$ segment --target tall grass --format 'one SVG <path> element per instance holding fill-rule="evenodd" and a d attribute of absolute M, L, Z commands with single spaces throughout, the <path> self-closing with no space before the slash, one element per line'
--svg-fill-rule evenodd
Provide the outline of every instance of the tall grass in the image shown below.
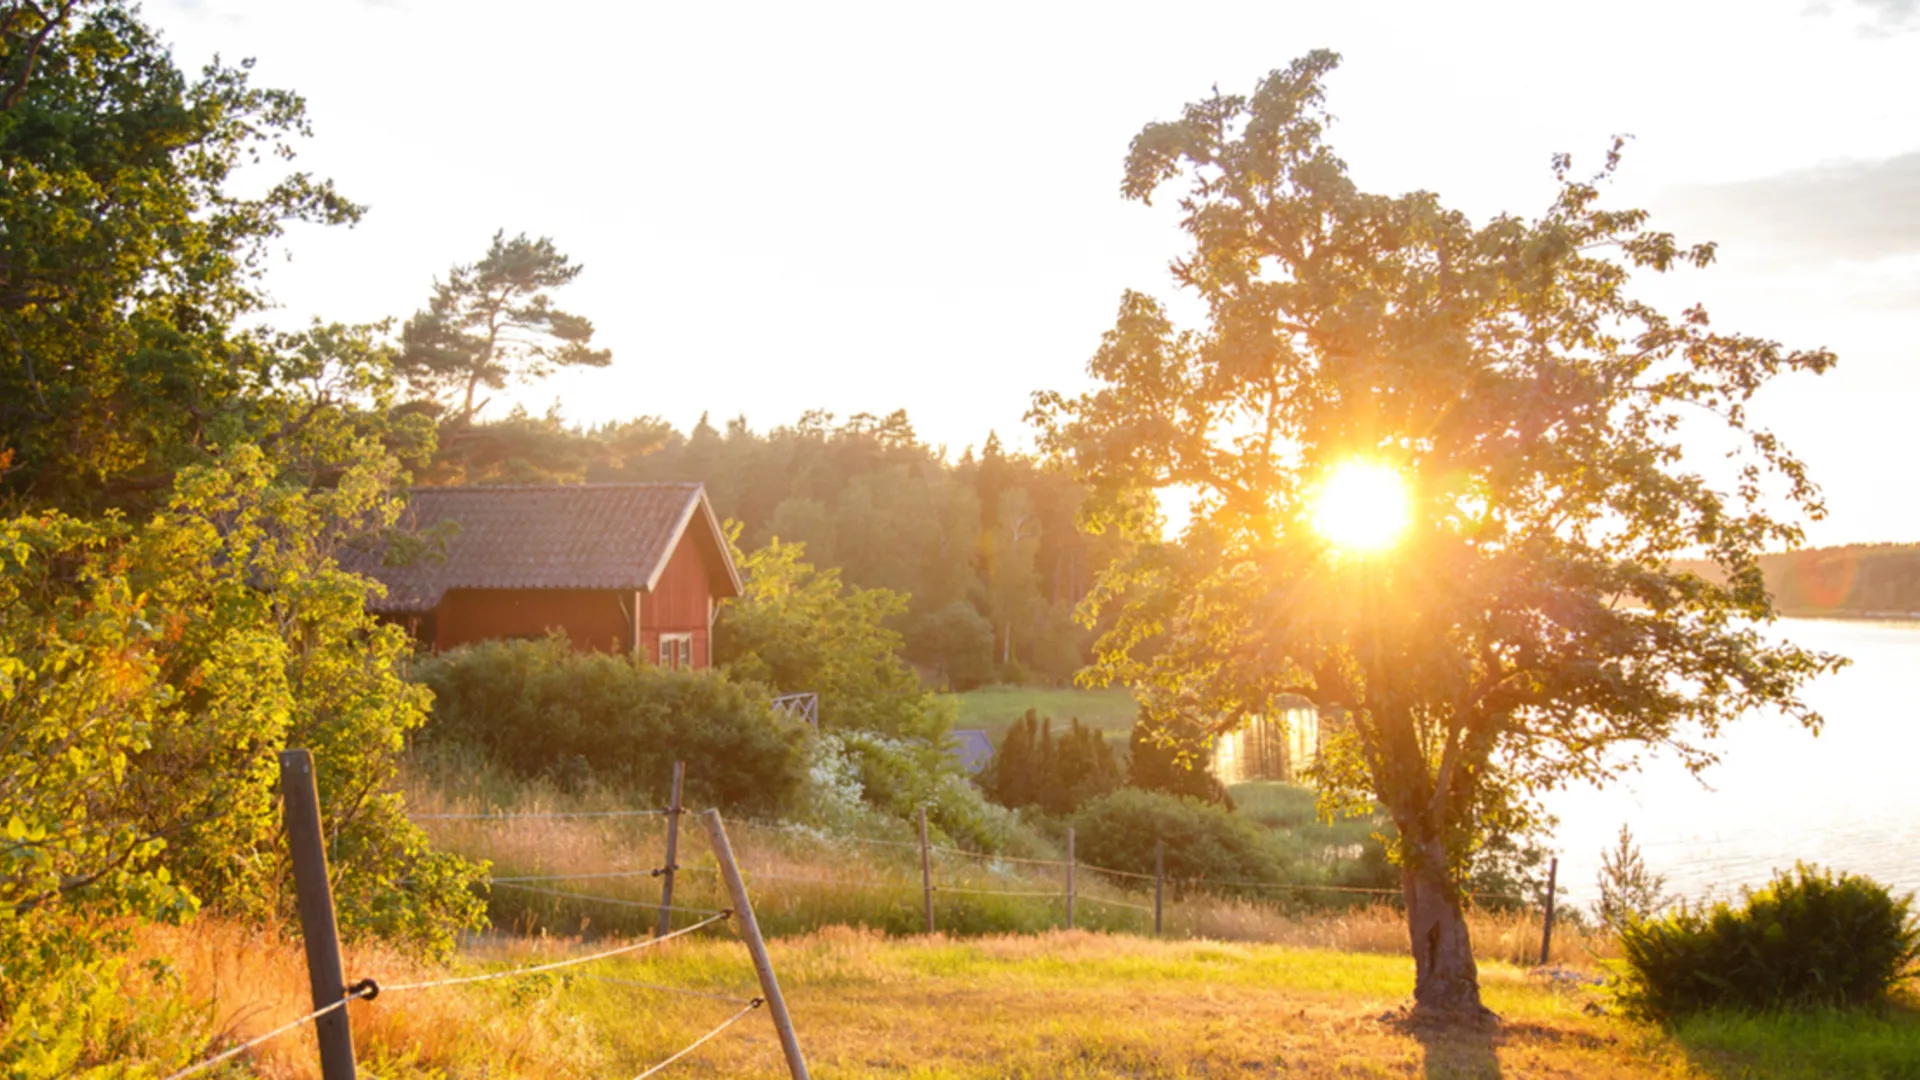
<path fill-rule="evenodd" d="M 523 935 L 639 935 L 655 926 L 661 881 L 651 873 L 664 858 L 666 822 L 662 817 L 635 818 L 515 818 L 488 820 L 423 820 L 438 846 L 491 862 L 495 879 L 574 877 L 578 880 L 498 881 L 489 898 L 489 913 L 500 930 Z M 725 823 L 763 931 L 780 937 L 831 926 L 861 927 L 888 935 L 920 934 L 925 928 L 917 844 L 900 833 L 847 839 L 800 827 L 735 820 Z M 1405 955 L 1408 948 L 1404 916 L 1388 903 L 1329 911 L 1302 904 L 1296 890 L 1275 890 L 1272 902 L 1178 892 L 1170 886 L 1162 912 L 1166 935 Z M 1065 926 L 1064 867 L 1039 860 L 945 851 L 934 853 L 936 928 L 951 935 L 1034 934 Z M 454 786 L 417 781 L 408 799 L 417 814 L 497 812 L 516 814 L 606 810 L 621 805 L 615 793 L 598 790 L 567 793 L 539 783 L 508 782 L 479 769 Z M 1143 935 L 1152 934 L 1152 882 L 1108 875 L 1084 864 L 1076 869 L 1076 928 Z M 730 906 L 711 847 L 696 815 L 682 817 L 674 906 L 695 910 L 673 916 L 676 927 L 699 919 L 699 911 Z M 1533 913 L 1476 911 L 1469 918 L 1479 955 L 1528 965 L 1539 962 L 1540 922 Z M 1556 926 L 1551 963 L 1582 968 L 1616 954 L 1611 936 Z"/>

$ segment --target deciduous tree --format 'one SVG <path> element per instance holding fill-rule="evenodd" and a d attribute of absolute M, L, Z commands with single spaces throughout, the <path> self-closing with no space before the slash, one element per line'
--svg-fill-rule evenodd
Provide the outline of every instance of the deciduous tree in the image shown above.
<path fill-rule="evenodd" d="M 291 157 L 291 142 L 307 133 L 304 102 L 296 93 L 252 86 L 247 65 L 212 64 L 195 80 L 178 71 L 159 37 L 124 2 L 0 2 L 0 333 L 0 448 L 14 451 L 0 473 L 5 492 L 36 504 L 83 508 L 106 503 L 151 508 L 179 466 L 207 462 L 210 448 L 255 437 L 262 410 L 257 387 L 278 380 L 282 354 L 265 339 L 232 333 L 233 320 L 265 305 L 257 274 L 287 221 L 351 222 L 361 213 L 327 182 L 296 171 L 266 183 L 257 196 L 235 193 L 228 182 L 241 164 L 265 157 Z"/>
<path fill-rule="evenodd" d="M 1118 614 L 1099 646 L 1098 675 L 1136 685 L 1156 716 L 1209 715 L 1224 726 L 1292 691 L 1348 718 L 1320 765 L 1323 784 L 1379 798 L 1396 824 L 1419 1012 L 1484 1012 L 1462 902 L 1462 870 L 1486 827 L 1526 821 L 1531 793 L 1573 781 L 1603 782 L 1633 767 L 1635 752 L 1658 744 L 1698 771 L 1715 761 L 1709 739 L 1743 713 L 1767 706 L 1818 729 L 1799 687 L 1840 662 L 1764 636 L 1773 609 L 1755 557 L 1800 540 L 1799 516 L 1821 512 L 1820 496 L 1798 461 L 1748 413 L 1753 394 L 1782 373 L 1825 371 L 1835 357 L 1715 328 L 1700 307 L 1670 315 L 1635 294 L 1635 277 L 1710 264 L 1712 246 L 1683 246 L 1639 211 L 1605 208 L 1599 186 L 1620 161 L 1617 142 L 1592 180 L 1555 158 L 1557 193 L 1541 215 L 1474 222 L 1425 191 L 1390 197 L 1361 191 L 1327 142 L 1323 81 L 1338 59 L 1319 51 L 1267 76 L 1250 96 L 1216 92 L 1137 135 L 1126 163 L 1123 195 L 1144 202 L 1174 186 L 1192 248 L 1172 264 L 1176 280 L 1204 303 L 1205 325 L 1180 330 L 1157 300 L 1131 292 L 1089 366 L 1097 387 L 1079 397 L 1039 394 L 1034 409 L 1045 443 L 1091 483 L 1090 525 L 1131 529 L 1142 545 L 1103 576 L 1091 604 Z M 1373 555 L 1339 547 L 1314 529 L 1315 491 L 1345 463 L 1387 468 L 1404 483 L 1407 525 L 1397 545 Z M 1177 544 L 1159 542 L 1158 523 L 1127 499 L 1173 484 L 1198 492 L 1194 515 Z M 1701 474 L 1687 452 L 1702 445 L 1734 455 L 1724 481 Z M 1674 565 L 1684 555 L 1711 561 L 1713 579 Z"/>

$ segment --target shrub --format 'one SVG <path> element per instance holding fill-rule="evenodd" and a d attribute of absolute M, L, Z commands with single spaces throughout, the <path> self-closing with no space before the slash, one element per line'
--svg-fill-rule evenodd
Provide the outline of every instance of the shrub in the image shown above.
<path fill-rule="evenodd" d="M 1863 1004 L 1883 998 L 1920 954 L 1920 933 L 1911 914 L 1911 896 L 1897 899 L 1872 879 L 1842 873 L 1838 877 L 1799 863 L 1791 873 L 1779 873 L 1765 889 L 1747 892 L 1740 908 L 1724 902 L 1705 908 L 1683 905 L 1664 917 L 1631 921 L 1619 931 L 1626 969 L 1619 991 L 1625 1005 L 1644 1016 L 1666 1019 L 1715 1008 L 1754 1009 Z"/>
<path fill-rule="evenodd" d="M 1134 787 L 1196 798 L 1232 809 L 1233 802 L 1222 783 L 1211 773 L 1210 744 L 1205 726 L 1190 718 L 1181 718 L 1163 725 L 1148 719 L 1143 708 L 1141 717 L 1134 723 L 1129 740 L 1129 784 Z"/>
<path fill-rule="evenodd" d="M 0 857 L 0 911 L 12 913 L 49 905 L 93 918 L 182 916 L 202 903 L 225 914 L 253 918 L 292 914 L 272 753 L 293 745 L 312 749 L 333 867 L 337 918 L 348 936 L 373 933 L 445 952 L 458 931 L 482 925 L 482 909 L 468 887 L 482 870 L 430 847 L 392 789 L 406 735 L 426 720 L 427 697 L 398 673 L 408 645 L 400 628 L 379 625 L 364 610 L 371 582 L 339 570 L 333 554 L 352 536 L 391 523 L 400 506 L 388 493 L 396 466 L 370 451 L 323 491 L 281 482 L 260 449 L 242 444 L 212 463 L 180 471 L 165 506 L 137 525 L 114 517 L 88 521 L 47 512 L 0 519 Z M 0 1025 L 5 1018 L 14 968 L 0 963 Z M 18 930 L 0 917 L 0 940 Z"/>
<path fill-rule="evenodd" d="M 844 731 L 823 733 L 817 743 L 810 772 L 812 782 L 808 810 L 822 824 L 856 832 L 869 831 L 864 820 L 870 814 L 897 822 L 914 820 L 921 806 L 927 808 L 929 824 L 945 838 L 973 850 L 998 853 L 1007 849 L 1009 839 L 1019 827 L 1012 814 L 987 802 L 978 788 L 966 779 L 954 758 L 940 748 L 913 740 L 897 739 L 869 732 Z"/>
<path fill-rule="evenodd" d="M 1165 840 L 1165 873 L 1183 889 L 1197 878 L 1213 882 L 1278 883 L 1283 870 L 1263 831 L 1256 825 L 1217 806 L 1192 798 L 1136 789 L 1123 789 L 1087 803 L 1073 818 L 1078 858 L 1101 867 L 1148 875 L 1154 871 L 1156 841 Z M 1250 891 L 1240 886 L 1201 884 L 1206 891 L 1232 893 Z M 1252 895 L 1271 896 L 1267 891 L 1251 890 Z"/>
<path fill-rule="evenodd" d="M 783 693 L 817 692 L 822 729 L 854 729 L 940 741 L 951 728 L 954 709 L 936 695 L 926 692 L 913 670 L 900 656 L 902 637 L 886 624 L 906 613 L 906 596 L 886 589 L 865 589 L 844 584 L 837 569 L 818 570 L 802 560 L 805 547 L 775 539 L 766 547 L 747 554 L 736 553 L 746 592 L 720 609 L 715 638 L 715 662 L 738 679 L 765 684 Z"/>
<path fill-rule="evenodd" d="M 685 761 L 688 799 L 751 813 L 773 813 L 789 805 L 806 778 L 805 725 L 775 716 L 763 688 L 734 682 L 721 672 L 667 670 L 609 655 L 574 652 L 562 637 L 541 640 L 486 642 L 457 649 L 420 664 L 415 675 L 435 693 L 434 717 L 425 730 L 428 737 L 472 746 L 506 768 L 525 776 L 544 776 L 572 785 L 595 781 L 665 794 L 674 760 Z"/>

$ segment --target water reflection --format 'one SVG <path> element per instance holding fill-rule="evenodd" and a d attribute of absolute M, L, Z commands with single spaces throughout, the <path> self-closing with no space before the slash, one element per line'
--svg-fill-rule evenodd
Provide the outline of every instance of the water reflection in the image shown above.
<path fill-rule="evenodd" d="M 1774 869 L 1802 860 L 1869 875 L 1901 890 L 1920 890 L 1920 692 L 1920 622 L 1782 620 L 1777 631 L 1800 646 L 1848 655 L 1854 665 L 1807 687 L 1805 697 L 1826 718 L 1826 727 L 1818 738 L 1779 715 L 1752 715 L 1729 727 L 1716 747 L 1722 761 L 1696 781 L 1669 755 L 1648 755 L 1641 773 L 1602 791 L 1579 789 L 1551 794 L 1547 806 L 1562 820 L 1554 842 L 1561 855 L 1562 880 L 1578 903 L 1592 900 L 1601 851 L 1611 846 L 1622 822 L 1633 828 L 1650 869 L 1667 876 L 1671 890 L 1685 896 L 1734 895 L 1740 886 L 1764 883 Z"/>

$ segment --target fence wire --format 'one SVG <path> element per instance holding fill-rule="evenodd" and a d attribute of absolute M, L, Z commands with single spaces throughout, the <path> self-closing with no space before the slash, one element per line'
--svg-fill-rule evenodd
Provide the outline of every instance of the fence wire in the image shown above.
<path fill-rule="evenodd" d="M 571 899 L 577 899 L 598 902 L 614 906 L 628 907 L 658 912 L 664 906 L 657 902 L 562 890 L 557 890 L 508 882 L 505 887 L 518 891 Z M 669 912 L 700 915 L 720 915 L 724 912 L 714 909 L 693 908 L 666 904 L 663 908 Z"/>
<path fill-rule="evenodd" d="M 669 809 L 621 809 L 602 811 L 498 812 L 410 814 L 410 819 L 414 821 L 455 820 L 478 820 L 501 821 L 579 818 L 613 818 L 667 816 L 674 812 Z"/>
<path fill-rule="evenodd" d="M 763 1003 L 763 999 L 756 997 L 742 1009 L 688 1046 L 640 1074 L 634 1080 L 643 1080 L 654 1075 L 711 1040 L 750 1012 L 760 1007 Z"/>
<path fill-rule="evenodd" d="M 240 1044 L 214 1056 L 170 1074 L 164 1080 L 181 1080 L 222 1063 L 244 1052 L 314 1021 L 321 1017 L 344 1007 L 352 1001 L 378 992 L 372 986 L 353 989 L 339 1000 L 289 1022 L 271 1031 Z"/>
<path fill-rule="evenodd" d="M 588 963 L 648 948 L 696 931 L 731 917 L 732 911 L 722 911 L 697 923 L 655 938 L 640 941 L 589 955 L 503 971 L 429 981 L 394 985 L 380 988 L 381 993 L 395 993 L 423 990 L 524 976 Z"/>

